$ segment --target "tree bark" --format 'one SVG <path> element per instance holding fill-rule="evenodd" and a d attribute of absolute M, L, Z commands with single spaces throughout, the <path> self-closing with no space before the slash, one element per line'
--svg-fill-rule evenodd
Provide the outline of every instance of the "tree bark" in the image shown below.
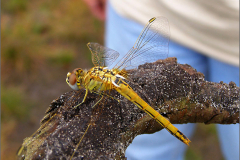
<path fill-rule="evenodd" d="M 42 119 L 40 128 L 32 136 L 25 139 L 23 144 L 18 153 L 18 159 L 70 159 L 71 155 L 75 159 L 125 159 L 125 151 L 128 146 L 137 135 L 159 131 L 163 128 L 158 123 L 132 103 L 115 91 L 105 92 L 110 96 L 105 96 L 93 109 L 92 106 L 102 97 L 93 93 L 89 93 L 85 102 L 76 109 L 72 108 L 82 102 L 83 98 L 85 94 L 85 90 L 67 92 L 52 102 L 43 119 Z M 239 123 L 239 88 L 232 82 L 226 84 L 222 82 L 218 83 L 205 81 L 203 74 L 198 72 L 189 65 L 178 64 L 176 58 L 168 58 L 153 63 L 149 63 L 142 65 L 135 69 L 129 71 L 129 85 L 149 104 L 167 118 L 172 124 L 195 123 L 202 123 L 209 124 L 213 123 L 224 124 L 232 124 Z M 120 103 L 116 100 L 120 99 Z"/>

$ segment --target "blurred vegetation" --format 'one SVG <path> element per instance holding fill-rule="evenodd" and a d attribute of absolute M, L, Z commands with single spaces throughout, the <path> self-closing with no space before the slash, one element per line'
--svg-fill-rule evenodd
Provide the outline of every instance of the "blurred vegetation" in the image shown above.
<path fill-rule="evenodd" d="M 68 1 L 58 0 L 54 0 L 50 1 L 46 0 L 39 1 L 35 0 L 30 1 L 24 0 L 2 0 L 1 30 L 1 42 L 2 40 L 1 55 L 1 111 L 2 128 L 1 135 L 1 158 L 10 160 L 15 159 L 17 150 L 22 143 L 24 138 L 31 135 L 39 126 L 39 122 L 51 101 L 66 92 L 71 90 L 67 85 L 65 81 L 66 73 L 77 67 L 88 68 L 92 66 L 90 53 L 86 45 L 89 41 L 103 43 L 104 24 L 92 17 L 86 5 L 81 1 L 72 0 Z"/>
<path fill-rule="evenodd" d="M 92 66 L 90 52 L 86 46 L 87 42 L 96 42 L 103 44 L 104 23 L 99 21 L 92 17 L 86 5 L 80 0 L 71 0 L 67 1 L 61 0 L 51 0 L 53 1 L 44 0 L 40 1 L 36 0 L 29 1 L 25 0 L 2 0 L 1 31 L 1 39 L 2 43 L 1 52 L 1 116 L 1 123 L 2 127 L 1 134 L 1 158 L 10 160 L 15 158 L 16 152 L 22 143 L 24 138 L 31 135 L 39 126 L 39 122 L 51 101 L 66 92 L 71 90 L 65 82 L 66 73 L 77 67 L 88 68 Z M 187 153 L 186 160 L 193 159 L 199 160 L 204 159 L 206 152 L 201 149 L 213 143 L 217 148 L 216 152 L 220 153 L 215 131 L 214 125 L 207 128 L 202 126 L 200 130 L 200 136 L 195 136 L 192 140 L 193 143 Z M 212 139 L 206 138 L 211 137 Z"/>
<path fill-rule="evenodd" d="M 18 88 L 9 88 L 7 89 L 3 87 L 1 89 L 1 104 L 2 102 L 1 109 L 1 120 L 2 122 L 6 122 L 11 120 L 14 119 L 22 121 L 20 120 L 25 120 L 29 117 L 29 113 L 28 111 L 30 108 L 30 102 L 25 102 L 26 98 L 22 90 Z"/>
<path fill-rule="evenodd" d="M 202 124 L 197 124 L 197 125 L 194 136 L 191 138 L 191 142 L 190 146 L 187 151 L 186 154 L 185 160 L 224 160 L 223 155 L 222 157 L 221 151 L 218 140 L 216 125 L 212 124 L 208 125 Z"/>

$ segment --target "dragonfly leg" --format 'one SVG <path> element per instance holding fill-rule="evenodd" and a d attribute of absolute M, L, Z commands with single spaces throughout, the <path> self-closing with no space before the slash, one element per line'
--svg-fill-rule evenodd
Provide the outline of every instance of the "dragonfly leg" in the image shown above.
<path fill-rule="evenodd" d="M 87 127 L 87 128 L 84 133 L 80 140 L 75 148 L 73 153 L 70 159 L 71 160 L 72 160 L 72 159 L 80 144 L 88 130 L 91 125 L 91 122 L 90 122 Z"/>
<path fill-rule="evenodd" d="M 119 102 L 118 103 L 120 103 L 120 102 L 121 101 L 105 93 L 101 92 L 92 92 L 103 96 L 104 95 L 109 97 Z"/>
<path fill-rule="evenodd" d="M 103 94 L 101 97 L 92 107 L 93 109 L 103 98 Z"/>
<path fill-rule="evenodd" d="M 91 107 L 93 108 L 102 100 L 104 95 L 109 97 L 119 102 L 120 104 L 120 100 L 117 99 L 109 95 L 102 92 L 95 92 L 97 91 L 93 92 L 94 93 L 101 95 L 101 97 L 97 102 L 97 103 L 93 104 L 95 105 Z"/>
<path fill-rule="evenodd" d="M 88 90 L 87 88 L 85 94 L 84 98 L 81 103 L 80 103 L 75 106 L 74 105 L 74 109 L 75 109 L 83 103 L 85 102 L 88 92 Z"/>
<path fill-rule="evenodd" d="M 117 101 L 118 101 L 119 104 L 120 102 L 120 100 L 113 97 L 109 95 L 106 95 L 113 99 Z"/>
<path fill-rule="evenodd" d="M 120 100 L 113 97 L 107 94 L 101 93 L 103 94 L 117 101 L 118 101 L 119 104 L 120 102 Z"/>
<path fill-rule="evenodd" d="M 34 138 L 36 139 L 40 136 L 42 136 L 40 135 L 43 133 L 40 132 L 41 134 L 36 134 L 37 133 L 40 131 L 45 127 L 46 127 L 46 126 L 51 120 L 51 119 L 55 117 L 56 113 L 55 114 L 51 116 L 52 117 L 48 119 L 45 123 L 41 124 L 40 128 L 31 135 L 30 138 Z M 25 147 L 27 148 L 31 143 L 32 142 L 34 141 L 30 140 L 32 141 L 26 141 L 27 138 L 26 138 L 23 143 L 21 147 L 18 149 L 17 154 L 19 157 L 21 155 Z M 42 141 L 41 141 L 38 143 L 42 143 Z M 37 136 L 34 136 L 35 135 Z"/>

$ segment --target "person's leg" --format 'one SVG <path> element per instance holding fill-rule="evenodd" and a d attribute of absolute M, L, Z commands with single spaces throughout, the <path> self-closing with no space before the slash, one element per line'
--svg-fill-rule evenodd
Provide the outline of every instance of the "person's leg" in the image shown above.
<path fill-rule="evenodd" d="M 157 160 L 161 159 L 168 160 L 183 160 L 184 158 L 185 152 L 187 148 L 187 145 L 183 143 L 170 134 L 167 130 L 166 131 L 165 129 L 158 132 L 151 134 L 143 134 L 138 136 L 134 138 L 133 142 L 129 146 L 126 151 L 126 156 L 128 160 Z M 190 123 L 188 124 L 181 125 L 177 124 L 173 124 L 180 130 L 189 138 L 191 137 L 193 133 L 195 128 L 195 124 Z"/>
<path fill-rule="evenodd" d="M 131 160 L 136 159 L 138 160 L 145 159 L 151 160 L 156 159 L 173 160 L 171 159 L 182 160 L 187 146 L 178 140 L 167 131 L 163 130 L 153 134 L 147 134 L 138 136 L 134 139 L 132 143 L 127 149 L 126 153 L 126 157 Z M 120 16 L 115 12 L 111 6 L 107 6 L 107 15 L 105 36 L 105 44 L 106 46 L 119 52 L 122 58 L 134 44 L 142 30 L 144 26 L 137 23 L 131 20 L 124 18 Z M 196 69 L 201 72 L 206 73 L 206 58 L 198 53 L 190 49 L 181 46 L 173 42 L 170 42 L 169 49 L 169 53 L 168 57 L 177 57 L 179 63 L 186 63 L 192 65 Z M 183 132 L 186 136 L 190 138 L 194 131 L 195 124 L 187 124 L 183 125 L 175 125 L 179 130 Z"/>
<path fill-rule="evenodd" d="M 226 125 L 222 125 L 218 124 L 217 126 L 219 139 L 220 139 L 220 143 L 223 153 L 224 157 L 228 160 L 238 160 L 239 158 L 239 124 Z M 237 67 L 221 62 L 220 61 L 209 58 L 209 71 L 210 69 L 209 76 L 209 80 L 213 82 L 217 82 L 222 81 L 226 83 L 228 83 L 231 81 L 235 82 L 238 87 L 239 85 L 239 67 Z"/>

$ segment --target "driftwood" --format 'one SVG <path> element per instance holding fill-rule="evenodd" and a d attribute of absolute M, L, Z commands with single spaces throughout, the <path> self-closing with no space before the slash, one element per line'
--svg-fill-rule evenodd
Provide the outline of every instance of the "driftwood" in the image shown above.
<path fill-rule="evenodd" d="M 46 111 L 46 115 L 43 119 L 40 127 L 32 136 L 25 139 L 23 144 L 18 153 L 18 159 L 70 159 L 71 155 L 75 159 L 125 159 L 125 150 L 131 142 L 137 135 L 145 133 L 152 133 L 161 130 L 161 126 L 133 104 L 115 91 L 107 92 L 109 96 L 105 96 L 93 109 L 92 106 L 99 100 L 100 96 L 90 92 L 85 102 L 75 110 L 73 107 L 81 102 L 85 94 L 85 90 L 67 92 L 51 103 L 50 108 Z M 226 84 L 222 82 L 218 83 L 209 82 L 204 80 L 204 75 L 198 72 L 190 66 L 178 64 L 176 58 L 169 58 L 164 60 L 160 60 L 156 62 L 142 65 L 137 69 L 131 70 L 129 72 L 131 80 L 130 85 L 141 97 L 164 116 L 168 118 L 172 124 L 195 123 L 203 123 L 208 124 L 212 123 L 227 124 L 239 123 L 239 88 L 232 82 Z M 119 103 L 116 99 L 120 99 Z"/>

